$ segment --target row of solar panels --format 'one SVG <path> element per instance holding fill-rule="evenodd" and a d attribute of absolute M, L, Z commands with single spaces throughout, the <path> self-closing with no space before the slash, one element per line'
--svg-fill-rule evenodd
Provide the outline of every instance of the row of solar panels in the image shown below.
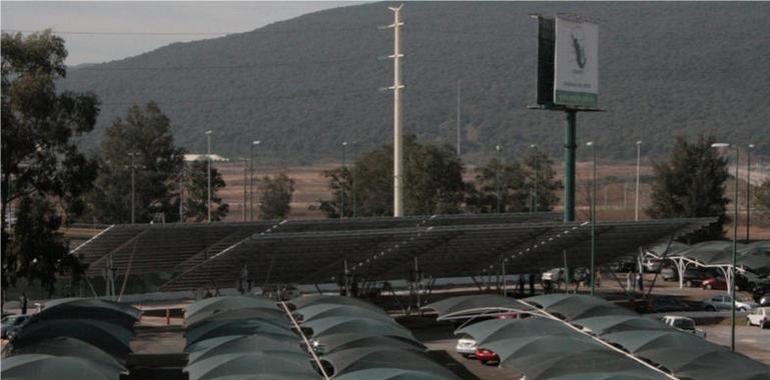
<path fill-rule="evenodd" d="M 131 350 L 129 344 L 134 334 L 133 326 L 139 318 L 140 311 L 130 306 L 97 299 L 67 298 L 48 302 L 43 310 L 26 321 L 4 349 L 1 378 L 8 379 L 48 380 L 52 379 L 71 380 L 93 379 L 98 380 L 117 380 L 128 371 L 125 366 L 126 357 Z"/>
<path fill-rule="evenodd" d="M 184 369 L 190 380 L 233 378 L 307 379 L 330 378 L 345 380 L 365 379 L 370 380 L 404 378 L 430 380 L 456 379 L 452 372 L 430 359 L 424 346 L 416 340 L 409 330 L 399 325 L 382 310 L 372 305 L 353 298 L 334 296 L 311 296 L 298 298 L 280 306 L 265 298 L 246 296 L 230 296 L 209 298 L 190 305 L 185 312 L 187 365 Z"/>
<path fill-rule="evenodd" d="M 659 321 L 643 317 L 630 310 L 596 297 L 572 294 L 550 294 L 532 297 L 519 301 L 496 296 L 484 296 L 475 300 L 471 297 L 462 297 L 441 301 L 425 307 L 438 311 L 440 319 L 464 317 L 470 318 L 506 310 L 514 310 L 532 316 L 524 319 L 494 319 L 471 324 L 457 330 L 455 334 L 467 334 L 475 339 L 478 347 L 493 351 L 498 355 L 500 366 L 514 369 L 524 374 L 528 380 L 605 379 L 613 378 L 634 379 L 685 379 L 714 380 L 722 379 L 755 380 L 770 378 L 770 366 L 756 361 L 690 333 L 675 329 Z"/>

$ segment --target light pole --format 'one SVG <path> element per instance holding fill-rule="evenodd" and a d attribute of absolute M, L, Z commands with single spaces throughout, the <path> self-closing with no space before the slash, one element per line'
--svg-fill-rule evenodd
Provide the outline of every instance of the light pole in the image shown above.
<path fill-rule="evenodd" d="M 345 185 L 344 176 L 340 177 L 344 180 L 340 184 L 341 193 L 340 214 L 340 219 L 344 218 L 345 214 L 344 215 L 345 192 Z M 341 145 L 342 145 L 342 169 L 344 174 L 346 167 L 346 148 L 348 144 L 347 141 L 343 141 Z"/>
<path fill-rule="evenodd" d="M 131 224 L 135 224 L 135 173 L 136 169 L 135 162 L 135 156 L 140 154 L 135 152 L 131 152 L 127 154 L 131 157 Z"/>
<path fill-rule="evenodd" d="M 747 205 L 746 228 L 746 242 L 748 243 L 750 240 L 750 230 L 751 218 L 750 220 L 751 211 L 750 207 L 751 185 L 750 178 L 751 180 L 751 153 L 755 146 L 754 144 L 749 144 L 747 151 L 747 192 L 746 201 Z"/>
<path fill-rule="evenodd" d="M 726 143 L 714 143 L 710 146 L 714 148 L 730 148 L 735 150 L 735 190 L 734 209 L 733 230 L 732 253 L 732 265 L 730 271 L 730 282 L 729 284 L 732 302 L 731 303 L 731 347 L 732 351 L 735 351 L 735 318 L 736 310 L 735 287 L 735 270 L 737 258 L 737 234 L 738 212 L 738 179 L 739 157 L 739 149 L 737 145 L 733 145 Z"/>
<path fill-rule="evenodd" d="M 596 150 L 593 142 L 589 141 L 585 145 L 591 147 L 593 159 L 593 178 L 592 183 L 591 208 L 591 241 L 590 264 L 590 274 L 591 296 L 595 295 L 595 262 L 596 240 L 596 234 L 595 230 L 596 222 L 596 203 L 597 181 L 597 169 Z"/>
<path fill-rule="evenodd" d="M 211 139 L 212 129 L 205 132 L 207 140 L 207 186 L 208 190 L 207 191 L 208 195 L 207 200 L 207 222 L 210 223 L 211 221 L 211 161 Z"/>
<path fill-rule="evenodd" d="M 357 217 L 357 197 L 356 192 L 357 194 L 356 181 L 356 162 L 355 160 L 356 152 L 355 150 L 352 152 L 354 161 L 352 169 L 352 195 L 353 217 Z M 352 141 L 351 144 L 353 150 L 356 146 L 356 141 Z"/>
<path fill-rule="evenodd" d="M 502 162 L 501 161 L 501 149 L 502 149 L 501 145 L 496 145 L 497 158 L 496 183 L 496 209 L 497 213 L 501 213 L 501 193 L 500 174 Z"/>
<path fill-rule="evenodd" d="M 539 178 L 540 163 L 536 162 L 537 167 L 534 168 L 534 180 L 533 199 L 532 206 L 530 209 L 531 212 L 537 212 L 539 200 L 538 196 Z M 532 143 L 530 146 L 531 149 L 536 149 L 537 145 Z"/>
<path fill-rule="evenodd" d="M 250 221 L 254 221 L 254 151 L 255 147 L 262 142 L 259 140 L 255 140 L 251 142 L 250 151 L 250 164 L 249 187 L 250 217 Z"/>
<path fill-rule="evenodd" d="M 642 140 L 636 141 L 637 151 L 636 179 L 635 200 L 635 221 L 639 221 L 639 204 L 640 182 L 640 156 Z"/>

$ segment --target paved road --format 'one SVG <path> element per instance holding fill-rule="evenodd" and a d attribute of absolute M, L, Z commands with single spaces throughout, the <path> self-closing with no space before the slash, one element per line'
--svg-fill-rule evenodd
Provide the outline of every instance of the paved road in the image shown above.
<path fill-rule="evenodd" d="M 736 319 L 740 323 L 736 327 L 736 350 L 743 354 L 766 364 L 770 364 L 770 329 L 761 329 L 755 326 L 745 326 L 745 318 Z M 722 324 L 701 326 L 699 327 L 706 331 L 708 340 L 721 345 L 730 346 L 731 331 L 730 324 Z"/>

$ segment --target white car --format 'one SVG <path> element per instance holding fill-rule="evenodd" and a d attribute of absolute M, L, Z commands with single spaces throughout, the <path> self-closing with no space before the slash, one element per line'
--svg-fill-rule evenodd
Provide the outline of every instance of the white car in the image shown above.
<path fill-rule="evenodd" d="M 719 295 L 705 299 L 701 302 L 705 311 L 731 310 L 732 306 L 732 298 L 728 293 L 723 295 Z M 758 306 L 758 304 L 750 300 L 741 299 L 737 299 L 735 303 L 736 310 L 741 311 L 749 311 Z"/>
<path fill-rule="evenodd" d="M 691 318 L 680 316 L 667 315 L 662 318 L 662 320 L 664 323 L 681 331 L 687 332 L 701 337 L 705 339 L 707 334 L 704 331 L 696 329 L 695 321 Z"/>
<path fill-rule="evenodd" d="M 755 325 L 763 329 L 770 327 L 770 307 L 761 307 L 753 310 L 747 317 L 747 324 L 751 326 L 751 325 Z"/>
<path fill-rule="evenodd" d="M 472 337 L 465 335 L 458 340 L 456 347 L 456 352 L 465 357 L 470 357 L 474 355 L 477 349 L 477 343 Z"/>

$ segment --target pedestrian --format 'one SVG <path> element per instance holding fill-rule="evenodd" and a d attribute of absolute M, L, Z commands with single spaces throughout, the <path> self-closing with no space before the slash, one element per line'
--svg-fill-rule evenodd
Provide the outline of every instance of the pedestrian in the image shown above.
<path fill-rule="evenodd" d="M 601 273 L 598 269 L 595 274 L 595 286 L 597 287 L 601 287 Z"/>
<path fill-rule="evenodd" d="M 21 312 L 22 315 L 26 315 L 27 313 L 28 304 L 28 300 L 25 293 L 23 292 L 20 298 L 20 302 Z"/>
<path fill-rule="evenodd" d="M 525 276 L 523 274 L 519 274 L 518 277 L 518 294 L 520 295 L 524 295 L 524 291 L 525 281 L 523 276 Z"/>
<path fill-rule="evenodd" d="M 643 287 L 643 277 L 641 273 L 637 273 L 637 276 L 638 288 L 640 292 L 644 292 Z"/>
<path fill-rule="evenodd" d="M 528 273 L 529 287 L 529 291 L 531 296 L 535 295 L 534 294 L 535 278 L 534 274 L 530 273 L 529 275 Z"/>
<path fill-rule="evenodd" d="M 632 278 L 632 274 L 629 270 L 629 272 L 627 272 L 626 285 L 626 291 L 629 292 L 633 290 L 632 287 L 633 287 L 635 283 Z"/>

